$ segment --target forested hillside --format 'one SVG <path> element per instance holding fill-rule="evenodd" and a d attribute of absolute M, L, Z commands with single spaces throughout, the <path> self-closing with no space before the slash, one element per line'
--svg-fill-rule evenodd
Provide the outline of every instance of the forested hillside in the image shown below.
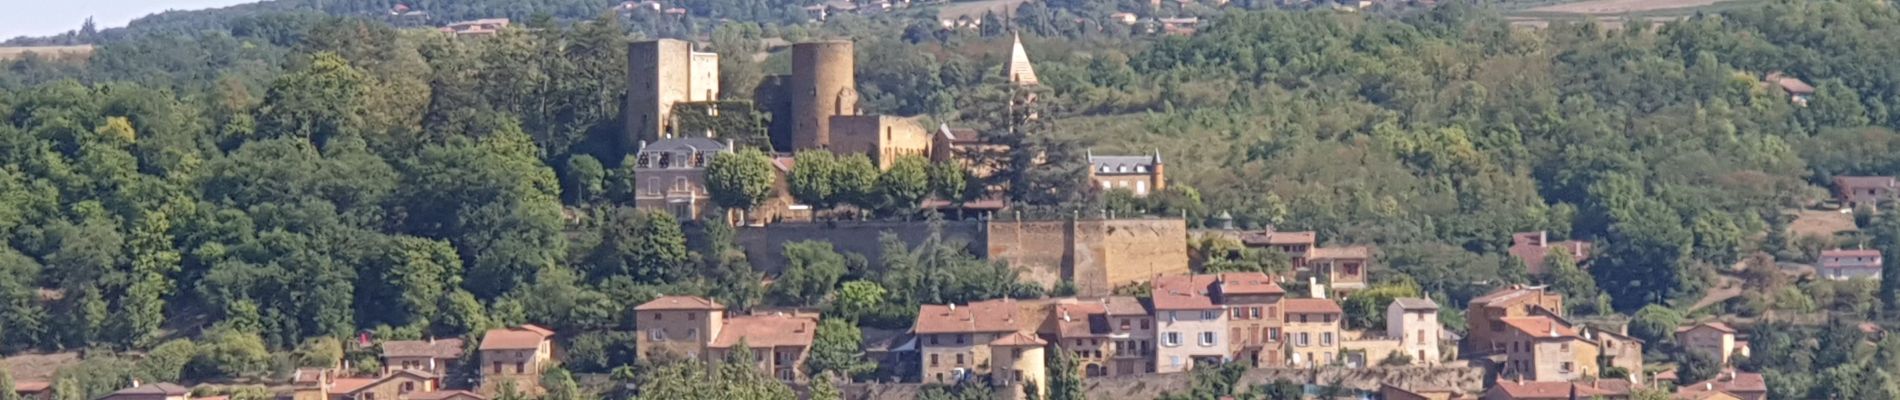
<path fill-rule="evenodd" d="M 106 353 L 172 350 L 200 340 L 191 362 L 118 369 L 124 376 L 73 370 L 62 374 L 97 395 L 126 378 L 216 380 L 277 374 L 295 362 L 263 354 L 372 329 L 381 339 L 460 335 L 493 326 L 533 322 L 562 331 L 575 369 L 598 373 L 633 361 L 619 333 L 632 324 L 627 308 L 661 293 L 709 295 L 728 305 L 840 306 L 839 299 L 883 299 L 850 311 L 876 326 L 908 319 L 918 303 L 1037 295 L 1050 288 L 1021 287 L 1007 271 L 935 243 L 872 261 L 812 243 L 786 250 L 813 267 L 794 276 L 803 293 L 768 292 L 718 229 L 691 246 L 672 217 L 634 211 L 618 130 L 627 38 L 698 33 L 728 60 L 723 82 L 749 82 L 784 65 L 781 55 L 747 63 L 765 38 L 839 36 L 857 40 L 860 88 L 867 109 L 984 127 L 981 109 L 994 106 L 1007 34 L 999 28 L 946 32 L 929 18 L 839 16 L 823 24 L 797 24 L 788 2 L 689 2 L 695 13 L 751 21 L 673 30 L 609 14 L 601 1 L 417 2 L 439 19 L 556 17 L 483 40 L 460 40 L 429 29 L 399 29 L 374 16 L 394 1 L 325 2 L 285 0 L 221 11 L 162 14 L 105 35 L 90 63 L 11 60 L 0 74 L 0 308 L 0 351 L 19 352 L 97 349 L 93 366 L 127 364 Z M 1558 267 L 1550 278 L 1579 315 L 1630 315 L 1653 323 L 1686 311 L 1730 266 L 1757 251 L 1804 262 L 1822 248 L 1863 244 L 1900 255 L 1900 216 L 1866 216 L 1866 234 L 1806 238 L 1786 235 L 1784 212 L 1818 198 L 1833 175 L 1900 175 L 1900 40 L 1900 14 L 1889 1 L 1784 1 L 1625 31 L 1563 22 L 1541 30 L 1513 28 L 1491 11 L 1453 1 L 1433 9 L 1366 13 L 1230 10 L 1190 37 L 1157 37 L 1111 23 L 1072 23 L 1129 6 L 1054 0 L 1015 13 L 1048 94 L 1048 140 L 1102 154 L 1163 152 L 1172 182 L 1187 188 L 1152 204 L 1126 199 L 1013 199 L 1047 206 L 1188 215 L 1196 226 L 1225 211 L 1247 228 L 1316 229 L 1324 243 L 1378 245 L 1381 283 L 1412 282 L 1450 306 L 1526 276 L 1504 251 L 1512 232 L 1538 230 L 1597 242 L 1590 270 Z M 1900 309 L 1900 282 L 1794 282 L 1752 274 L 1742 299 L 1698 312 L 1817 312 L 1874 320 Z M 1894 358 L 1836 349 L 1844 356 L 1811 366 L 1885 377 Z M 1809 395 L 1812 371 L 1766 362 L 1774 388 L 1791 399 Z M 1819 88 L 1805 107 L 1761 78 L 1779 70 Z M 1771 357 L 1813 351 L 1820 343 L 1776 336 L 1756 352 Z"/>

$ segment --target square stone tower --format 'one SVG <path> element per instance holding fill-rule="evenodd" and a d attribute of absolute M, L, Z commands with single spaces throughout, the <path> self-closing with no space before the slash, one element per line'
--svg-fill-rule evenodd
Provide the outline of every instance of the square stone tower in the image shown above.
<path fill-rule="evenodd" d="M 712 101 L 718 99 L 718 54 L 693 51 L 691 43 L 672 38 L 636 42 L 630 45 L 627 94 L 624 118 L 626 125 L 624 145 L 631 148 L 641 141 L 653 142 L 675 136 L 671 113 L 674 103 L 683 102 Z"/>

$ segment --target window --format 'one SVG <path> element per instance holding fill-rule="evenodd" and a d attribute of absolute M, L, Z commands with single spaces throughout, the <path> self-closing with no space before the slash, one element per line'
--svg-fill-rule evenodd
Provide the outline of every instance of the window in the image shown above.
<path fill-rule="evenodd" d="M 687 330 L 686 339 L 697 339 L 698 333 L 697 328 L 690 328 Z"/>
<path fill-rule="evenodd" d="M 1308 315 L 1306 314 L 1298 314 L 1299 316 L 1298 318 L 1300 323 L 1307 323 L 1308 321 Z"/>
<path fill-rule="evenodd" d="M 1296 345 L 1302 347 L 1308 346 L 1310 343 L 1310 333 L 1302 332 L 1297 334 L 1297 338 Z"/>
<path fill-rule="evenodd" d="M 497 374 L 502 373 L 503 369 L 503 364 L 500 362 L 492 362 L 492 371 Z"/>
<path fill-rule="evenodd" d="M 414 382 L 405 382 L 400 385 L 399 392 L 402 393 L 408 393 L 414 391 Z"/>
<path fill-rule="evenodd" d="M 1425 330 L 1419 329 L 1416 334 L 1417 339 L 1416 340 L 1416 344 L 1427 344 L 1427 339 L 1425 334 Z"/>
<path fill-rule="evenodd" d="M 515 373 L 520 374 L 525 372 L 525 363 L 521 362 L 515 362 Z"/>
<path fill-rule="evenodd" d="M 650 340 L 655 341 L 663 341 L 667 340 L 666 337 L 665 332 L 663 328 L 650 330 L 649 332 Z"/>
<path fill-rule="evenodd" d="M 693 313 L 686 313 L 685 316 L 686 316 L 686 320 L 691 321 L 696 319 L 696 315 Z"/>
<path fill-rule="evenodd" d="M 930 345 L 939 345 L 939 335 L 929 335 L 928 337 Z"/>
<path fill-rule="evenodd" d="M 1322 332 L 1321 335 L 1321 346 L 1331 346 L 1333 343 L 1333 333 L 1329 332 Z"/>
<path fill-rule="evenodd" d="M 1241 308 L 1236 308 L 1232 310 L 1232 318 L 1237 319 L 1244 319 L 1246 316 L 1245 309 Z"/>
<path fill-rule="evenodd" d="M 965 344 L 966 339 L 965 335 L 959 334 L 958 335 L 954 335 L 955 340 L 955 344 Z"/>
<path fill-rule="evenodd" d="M 1262 309 L 1259 307 L 1251 307 L 1250 309 L 1251 317 L 1255 319 L 1262 319 Z"/>
<path fill-rule="evenodd" d="M 1140 319 L 1139 324 L 1140 329 L 1147 330 L 1145 329 L 1150 329 L 1149 320 L 1145 319 Z"/>
<path fill-rule="evenodd" d="M 1023 351 L 1021 348 L 1017 348 L 1012 350 L 1012 357 L 1019 358 L 1023 357 L 1022 356 Z"/>
<path fill-rule="evenodd" d="M 1356 276 L 1360 275 L 1360 265 L 1357 263 L 1346 263 L 1344 267 L 1344 274 L 1351 276 Z"/>
<path fill-rule="evenodd" d="M 1146 181 L 1135 181 L 1135 187 L 1134 192 L 1139 195 L 1142 194 L 1146 194 Z"/>
<path fill-rule="evenodd" d="M 1268 328 L 1267 340 L 1270 342 L 1278 342 L 1280 337 L 1280 328 Z"/>
<path fill-rule="evenodd" d="M 929 354 L 929 366 L 935 367 L 939 365 L 939 354 Z M 941 377 L 938 378 L 941 380 Z"/>
<path fill-rule="evenodd" d="M 655 313 L 654 316 L 653 320 L 657 321 L 662 320 L 663 320 L 663 317 L 664 313 Z"/>
<path fill-rule="evenodd" d="M 956 366 L 957 365 L 964 365 L 964 354 L 956 354 L 954 358 Z"/>
<path fill-rule="evenodd" d="M 1564 343 L 1560 343 L 1560 351 L 1565 352 L 1569 352 L 1570 350 L 1570 343 L 1568 342 L 1562 342 Z"/>
<path fill-rule="evenodd" d="M 1167 315 L 1170 322 L 1176 321 L 1177 319 L 1177 312 L 1175 311 L 1168 311 Z"/>
<path fill-rule="evenodd" d="M 1574 366 L 1572 362 L 1563 362 L 1560 367 L 1560 371 L 1563 372 L 1568 373 L 1573 371 Z"/>
<path fill-rule="evenodd" d="M 1180 332 L 1168 332 L 1163 336 L 1162 345 L 1171 347 L 1180 345 Z"/>
<path fill-rule="evenodd" d="M 1120 320 L 1120 330 L 1130 330 L 1131 326 L 1131 319 L 1124 318 Z"/>
<path fill-rule="evenodd" d="M 1217 311 L 1204 311 L 1202 314 L 1202 320 L 1210 320 L 1217 319 L 1219 315 Z"/>

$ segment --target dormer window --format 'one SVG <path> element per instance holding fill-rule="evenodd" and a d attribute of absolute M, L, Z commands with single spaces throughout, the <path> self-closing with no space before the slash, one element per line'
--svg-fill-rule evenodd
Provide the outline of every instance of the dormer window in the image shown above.
<path fill-rule="evenodd" d="M 704 153 L 694 153 L 692 157 L 693 163 L 693 167 L 704 167 L 705 163 L 705 157 Z"/>
<path fill-rule="evenodd" d="M 640 154 L 638 158 L 637 165 L 640 168 L 649 168 L 651 164 L 650 156 L 646 154 Z"/>
<path fill-rule="evenodd" d="M 1137 166 L 1136 168 L 1136 172 L 1143 173 L 1144 173 L 1148 172 L 1146 166 Z"/>
<path fill-rule="evenodd" d="M 671 167 L 672 161 L 672 153 L 662 153 L 659 158 L 658 167 L 663 169 Z"/>
<path fill-rule="evenodd" d="M 1129 171 L 1127 166 L 1121 166 L 1117 168 L 1117 172 L 1125 173 Z"/>

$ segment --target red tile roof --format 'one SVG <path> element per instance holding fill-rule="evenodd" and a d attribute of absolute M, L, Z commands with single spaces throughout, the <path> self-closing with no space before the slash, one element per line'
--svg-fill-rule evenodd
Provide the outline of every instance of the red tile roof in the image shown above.
<path fill-rule="evenodd" d="M 919 334 L 952 333 L 1000 332 L 1018 331 L 1022 322 L 1017 318 L 1018 310 L 1017 302 L 1011 299 L 999 299 L 972 303 L 965 306 L 947 305 L 922 305 L 912 332 Z"/>
<path fill-rule="evenodd" d="M 334 380 L 329 390 L 330 393 L 347 394 L 357 392 L 370 386 L 381 380 L 374 378 L 339 378 Z"/>
<path fill-rule="evenodd" d="M 1053 308 L 1050 320 L 1055 326 L 1055 336 L 1062 338 L 1090 337 L 1108 334 L 1108 326 L 1106 318 L 1106 307 L 1101 303 L 1097 302 L 1058 303 Z"/>
<path fill-rule="evenodd" d="M 1820 257 L 1880 257 L 1882 253 L 1878 250 L 1870 249 L 1837 249 L 1833 250 L 1823 250 Z"/>
<path fill-rule="evenodd" d="M 1718 374 L 1715 378 L 1678 387 L 1678 393 L 1705 391 L 1719 391 L 1734 394 L 1738 397 L 1748 397 L 1741 394 L 1756 394 L 1765 393 L 1767 389 L 1763 375 L 1756 373 L 1736 372 L 1732 370 Z"/>
<path fill-rule="evenodd" d="M 1308 253 L 1308 258 L 1313 260 L 1328 259 L 1367 259 L 1371 258 L 1371 251 L 1370 247 L 1364 246 L 1346 246 L 1342 247 L 1325 247 L 1315 248 Z"/>
<path fill-rule="evenodd" d="M 1834 182 L 1838 189 L 1871 188 L 1890 188 L 1900 184 L 1894 177 L 1882 176 L 1838 176 L 1834 178 Z"/>
<path fill-rule="evenodd" d="M 1616 396 L 1629 394 L 1626 387 L 1622 393 L 1573 382 L 1532 382 L 1498 381 L 1491 390 L 1502 395 L 1497 397 L 1487 395 L 1485 398 L 1498 398 L 1520 400 L 1559 400 L 1584 399 L 1599 396 Z"/>
<path fill-rule="evenodd" d="M 1236 272 L 1219 274 L 1217 279 L 1221 294 L 1284 294 L 1285 290 L 1264 273 L 1256 272 Z"/>
<path fill-rule="evenodd" d="M 112 393 L 109 397 L 114 397 L 120 395 L 152 395 L 175 396 L 182 396 L 191 393 L 188 388 L 172 383 L 153 383 L 130 388 L 123 389 Z"/>
<path fill-rule="evenodd" d="M 1153 289 L 1151 302 L 1156 310 L 1201 310 L 1219 308 L 1219 302 L 1213 295 L 1217 294 L 1262 295 L 1285 294 L 1284 290 L 1267 275 L 1257 272 L 1246 273 L 1204 274 L 1198 275 L 1157 277 L 1152 283 Z"/>
<path fill-rule="evenodd" d="M 736 346 L 743 339 L 748 347 L 756 348 L 779 347 L 808 347 L 812 344 L 818 319 L 808 316 L 768 315 L 730 317 L 710 347 L 717 348 L 728 348 Z"/>
<path fill-rule="evenodd" d="M 1581 339 L 1581 335 L 1572 327 L 1553 318 L 1545 316 L 1535 316 L 1533 317 L 1514 317 L 1502 318 L 1501 321 L 1509 327 L 1527 336 L 1537 338 L 1577 338 Z"/>
<path fill-rule="evenodd" d="M 1284 300 L 1285 313 L 1312 313 L 1335 314 L 1343 313 L 1342 309 L 1335 301 L 1328 299 L 1297 298 Z"/>
<path fill-rule="evenodd" d="M 24 380 L 20 381 L 15 381 L 13 390 L 17 393 L 35 393 L 45 391 L 51 388 L 51 383 L 46 381 L 37 381 Z"/>
<path fill-rule="evenodd" d="M 989 343 L 992 346 L 1042 346 L 1047 345 L 1047 342 L 1033 335 L 1022 332 L 1016 332 L 1001 337 Z"/>
<path fill-rule="evenodd" d="M 1534 295 L 1545 292 L 1547 288 L 1540 286 L 1530 286 L 1512 285 L 1473 299 L 1468 303 L 1472 306 L 1502 306 L 1507 305 L 1514 301 L 1519 300 L 1528 295 Z"/>
<path fill-rule="evenodd" d="M 532 325 L 526 325 L 516 328 L 505 328 L 491 329 L 485 333 L 479 349 L 483 351 L 494 350 L 533 350 L 538 349 L 542 342 L 549 339 L 553 333 L 547 329 Z"/>
<path fill-rule="evenodd" d="M 1149 316 L 1150 312 L 1140 299 L 1130 296 L 1114 296 L 1103 299 L 1105 314 L 1111 316 Z"/>
<path fill-rule="evenodd" d="M 663 296 L 635 307 L 635 311 L 664 310 L 724 310 L 725 306 L 705 298 L 694 296 Z"/>

